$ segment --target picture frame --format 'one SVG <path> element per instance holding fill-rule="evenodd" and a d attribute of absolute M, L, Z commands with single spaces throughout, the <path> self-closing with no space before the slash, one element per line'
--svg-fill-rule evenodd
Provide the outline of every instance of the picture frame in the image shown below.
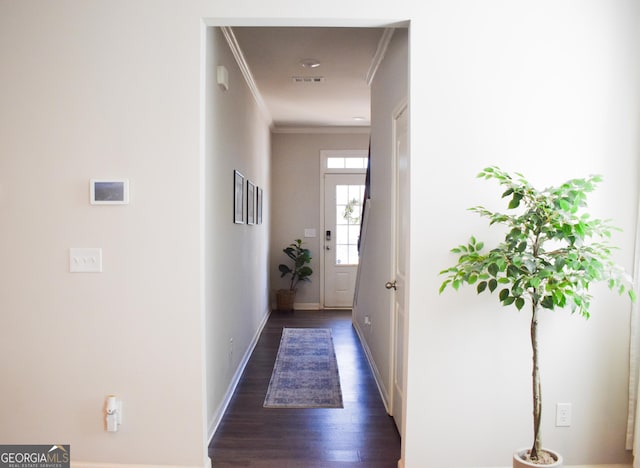
<path fill-rule="evenodd" d="M 247 179 L 247 224 L 252 225 L 256 224 L 255 219 L 256 221 L 256 195 L 255 184 L 251 181 Z"/>
<path fill-rule="evenodd" d="M 244 224 L 245 220 L 244 213 L 245 202 L 244 195 L 244 181 L 245 179 L 243 174 L 237 170 L 234 170 L 234 224 Z"/>
<path fill-rule="evenodd" d="M 263 222 L 263 189 L 259 187 L 257 188 L 256 201 L 256 223 L 258 224 L 262 224 Z"/>
<path fill-rule="evenodd" d="M 129 204 L 129 183 L 128 179 L 90 179 L 90 205 L 124 205 Z"/>

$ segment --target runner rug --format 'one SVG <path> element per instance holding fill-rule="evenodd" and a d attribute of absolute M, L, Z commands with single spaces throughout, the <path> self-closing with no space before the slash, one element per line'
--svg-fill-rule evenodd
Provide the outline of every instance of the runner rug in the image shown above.
<path fill-rule="evenodd" d="M 343 403 L 338 368 L 330 329 L 308 328 L 284 328 L 276 360 L 264 403 L 264 407 L 271 408 L 343 408 Z"/>

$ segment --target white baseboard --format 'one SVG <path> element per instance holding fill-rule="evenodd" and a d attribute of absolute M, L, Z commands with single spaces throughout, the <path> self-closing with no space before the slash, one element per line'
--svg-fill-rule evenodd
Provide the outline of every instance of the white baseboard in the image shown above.
<path fill-rule="evenodd" d="M 319 303 L 294 303 L 294 309 L 297 310 L 320 310 L 320 307 L 321 308 Z"/>
<path fill-rule="evenodd" d="M 301 303 L 295 302 L 293 306 L 295 311 L 296 310 L 311 310 L 318 311 L 322 310 L 320 303 Z M 271 305 L 272 310 L 274 311 L 278 310 L 277 305 L 274 301 Z"/>
<path fill-rule="evenodd" d="M 384 383 L 374 361 L 369 347 L 367 343 L 363 338 L 362 332 L 358 325 L 357 321 L 353 321 L 353 325 L 366 356 L 369 366 L 372 371 L 377 387 L 387 413 L 391 415 L 392 413 L 390 405 L 389 396 L 385 390 Z"/>
<path fill-rule="evenodd" d="M 212 421 L 209 425 L 208 430 L 208 442 L 210 443 L 219 425 L 230 402 L 234 392 L 244 371 L 247 364 L 265 326 L 270 316 L 270 312 L 268 312 L 263 319 L 244 355 L 229 385 L 226 393 L 214 416 Z"/>

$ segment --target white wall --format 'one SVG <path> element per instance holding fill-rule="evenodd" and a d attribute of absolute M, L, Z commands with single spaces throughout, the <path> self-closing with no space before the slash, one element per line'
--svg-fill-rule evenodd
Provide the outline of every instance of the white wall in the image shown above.
<path fill-rule="evenodd" d="M 202 256 L 201 246 L 199 140 L 199 54 L 200 30 L 197 11 L 191 6 L 172 7 L 149 1 L 74 1 L 46 2 L 28 1 L 0 1 L 0 224 L 0 404 L 0 441 L 4 443 L 70 443 L 74 461 L 204 466 L 206 453 L 200 265 Z M 87 186 L 91 178 L 121 177 L 130 179 L 131 201 L 128 206 L 90 206 Z M 69 247 L 102 247 L 104 270 L 101 274 L 69 274 L 68 254 Z M 124 417 L 120 432 L 113 434 L 104 431 L 102 414 L 105 396 L 113 392 L 123 399 Z"/>
<path fill-rule="evenodd" d="M 219 28 L 207 28 L 206 47 L 206 68 L 205 195 L 204 199 L 205 221 L 205 276 L 207 387 L 207 412 L 208 434 L 212 433 L 224 410 L 225 397 L 230 396 L 233 380 L 269 312 L 268 293 L 268 244 L 270 220 L 269 213 L 271 194 L 269 167 L 270 139 L 269 128 L 259 111 L 227 44 Z M 239 170 L 245 177 L 245 193 L 248 179 L 263 190 L 263 224 L 233 224 L 233 170 Z M 218 65 L 226 66 L 229 76 L 229 91 L 224 91 L 216 84 L 216 69 Z"/>
<path fill-rule="evenodd" d="M 320 150 L 351 149 L 369 149 L 369 133 L 274 133 L 272 137 L 272 185 L 273 189 L 272 210 L 270 271 L 273 297 L 277 289 L 288 288 L 287 278 L 281 279 L 277 265 L 288 259 L 281 250 L 297 238 L 302 239 L 305 247 L 310 249 L 313 257 L 311 267 L 314 272 L 309 283 L 300 284 L 296 296 L 296 303 L 305 304 L 317 304 L 321 302 L 320 293 L 320 246 L 321 236 L 320 185 Z M 315 228 L 318 236 L 314 238 L 304 238 L 304 228 Z"/>
<path fill-rule="evenodd" d="M 410 466 L 419 466 L 419 460 L 432 460 L 435 467 L 505 465 L 511 448 L 531 444 L 530 363 L 527 313 L 502 308 L 495 297 L 477 297 L 473 288 L 438 295 L 439 271 L 456 260 L 447 250 L 467 240 L 471 232 L 488 241 L 497 235 L 465 208 L 482 203 L 496 205 L 501 191 L 495 184 L 474 179 L 479 169 L 492 163 L 527 174 L 534 184 L 542 187 L 592 173 L 603 173 L 605 181 L 590 200 L 594 215 L 612 218 L 624 231 L 613 238 L 621 248 L 616 257 L 627 269 L 632 267 L 638 185 L 639 123 L 638 38 L 638 3 L 629 1 L 499 2 L 469 2 L 444 5 L 412 24 L 412 260 L 408 403 L 406 453 Z M 631 460 L 624 446 L 630 304 L 598 287 L 589 322 L 560 311 L 542 314 L 543 443 L 562 452 L 567 464 L 615 464 Z M 573 425 L 568 428 L 554 428 L 556 402 L 573 402 Z"/>
<path fill-rule="evenodd" d="M 495 197 L 496 188 L 473 179 L 479 167 L 493 163 L 524 172 L 541 185 L 592 172 L 604 173 L 605 182 L 591 203 L 598 215 L 611 216 L 625 231 L 616 236 L 621 263 L 632 264 L 639 143 L 638 4 L 633 0 L 504 1 L 443 0 L 379 2 L 326 0 L 312 5 L 290 0 L 191 0 L 64 0 L 52 2 L 0 0 L 0 132 L 0 306 L 3 338 L 0 342 L 0 386 L 0 438 L 4 443 L 65 441 L 73 444 L 74 458 L 99 462 L 189 465 L 204 464 L 206 423 L 204 352 L 204 227 L 200 140 L 201 17 L 234 24 L 359 24 L 378 26 L 397 20 L 411 20 L 411 39 L 412 265 L 405 467 L 505 466 L 513 447 L 529 443 L 528 370 L 521 364 L 529 359 L 525 334 L 526 315 L 500 309 L 490 297 L 477 300 L 472 290 L 438 296 L 438 271 L 453 261 L 447 250 L 473 230 L 489 240 L 485 225 L 465 210 L 469 206 Z M 623 448 L 629 305 L 604 292 L 595 301 L 592 320 L 586 323 L 558 312 L 546 321 L 544 368 L 546 443 L 564 452 L 568 464 L 618 463 L 630 458 Z M 94 176 L 128 176 L 132 182 L 132 203 L 126 207 L 91 208 L 87 202 L 87 180 Z M 100 275 L 68 275 L 67 248 L 97 245 L 105 250 L 105 272 Z M 117 391 L 125 399 L 125 422 L 119 434 L 105 434 L 99 413 L 105 394 Z M 555 430 L 549 410 L 554 401 L 574 402 L 574 426 Z M 103 330 L 121 324 L 116 340 Z"/>
<path fill-rule="evenodd" d="M 389 351 L 392 345 L 393 316 L 391 312 L 393 295 L 382 286 L 393 277 L 392 263 L 393 211 L 393 181 L 394 173 L 392 156 L 394 152 L 393 116 L 408 99 L 408 29 L 397 29 L 390 43 L 384 59 L 375 75 L 371 88 L 372 113 L 371 142 L 371 200 L 366 240 L 362 246 L 360 276 L 360 283 L 358 291 L 357 305 L 354 309 L 354 322 L 371 355 L 385 401 L 389 403 L 392 384 L 391 365 L 392 356 Z M 370 325 L 364 324 L 365 315 L 370 317 Z"/>

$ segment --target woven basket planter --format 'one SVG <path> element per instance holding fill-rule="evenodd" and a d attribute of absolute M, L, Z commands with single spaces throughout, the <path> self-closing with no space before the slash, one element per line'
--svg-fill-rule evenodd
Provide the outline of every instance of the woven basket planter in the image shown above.
<path fill-rule="evenodd" d="M 292 311 L 294 308 L 294 304 L 296 292 L 295 290 L 281 289 L 276 292 L 276 300 L 277 310 L 284 311 Z"/>

